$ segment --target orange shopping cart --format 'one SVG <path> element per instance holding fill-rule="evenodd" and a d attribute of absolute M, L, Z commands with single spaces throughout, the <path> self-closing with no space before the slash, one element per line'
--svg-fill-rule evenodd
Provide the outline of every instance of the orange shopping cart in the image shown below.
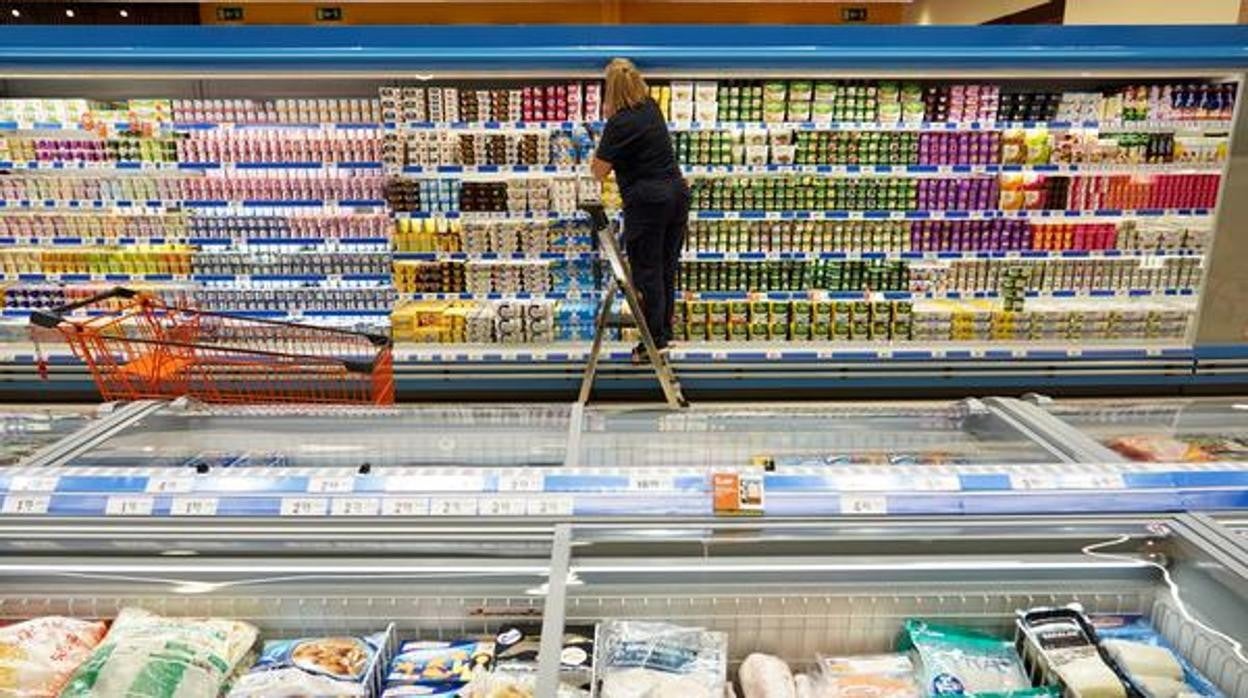
<path fill-rule="evenodd" d="M 392 404 L 395 397 L 391 339 L 384 335 L 198 310 L 169 304 L 156 297 L 120 287 L 47 311 L 33 312 L 30 321 L 40 327 L 60 330 L 77 357 L 86 363 L 104 400 L 191 397 L 211 403 L 253 404 L 276 403 Z M 71 313 L 96 306 L 102 314 L 70 317 Z"/>

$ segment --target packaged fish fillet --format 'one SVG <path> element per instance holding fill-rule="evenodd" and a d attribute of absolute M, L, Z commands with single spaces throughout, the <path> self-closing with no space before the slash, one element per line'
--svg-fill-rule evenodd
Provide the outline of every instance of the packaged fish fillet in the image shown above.
<path fill-rule="evenodd" d="M 929 623 L 918 618 L 906 621 L 899 649 L 912 652 L 916 659 L 921 687 L 926 696 L 970 695 L 979 696 L 1009 696 L 1013 698 L 1044 695 L 1057 692 L 1049 688 L 1033 689 L 1020 659 L 1010 641 L 970 629 Z"/>
<path fill-rule="evenodd" d="M 367 682 L 386 636 L 383 632 L 361 637 L 331 637 L 273 640 L 265 642 L 259 658 L 249 671 L 238 680 L 228 694 L 229 698 L 295 698 L 312 695 L 328 698 L 365 696 L 367 692 Z"/>
<path fill-rule="evenodd" d="M 1223 698 L 1223 692 L 1196 669 L 1141 615 L 1097 615 L 1089 617 L 1102 645 L 1147 698 Z"/>
<path fill-rule="evenodd" d="M 610 620 L 599 624 L 596 640 L 595 679 L 599 687 L 597 695 L 601 698 L 721 698 L 726 683 L 727 665 L 727 638 L 725 634 L 658 622 Z"/>
<path fill-rule="evenodd" d="M 863 655 L 838 657 L 818 657 L 820 671 L 815 680 L 814 693 L 821 698 L 922 698 L 914 663 L 907 654 L 896 653 L 892 654 Z"/>

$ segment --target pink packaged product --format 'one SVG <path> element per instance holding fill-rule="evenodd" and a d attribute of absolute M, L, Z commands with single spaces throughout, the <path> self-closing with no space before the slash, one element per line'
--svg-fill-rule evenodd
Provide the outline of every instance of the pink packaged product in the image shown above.
<path fill-rule="evenodd" d="M 359 124 L 376 123 L 381 120 L 381 109 L 379 100 L 358 98 L 299 98 L 295 99 L 261 100 L 240 99 L 188 100 L 174 100 L 172 104 L 173 115 L 175 123 L 215 123 L 268 124 L 291 123 L 309 124 L 334 122 Z"/>
<path fill-rule="evenodd" d="M 278 129 L 269 130 L 251 129 L 240 131 L 199 131 L 189 138 L 178 141 L 178 157 L 181 162 L 236 163 L 316 163 L 379 162 L 381 158 L 381 131 L 374 129 L 356 129 L 329 131 Z"/>
<path fill-rule="evenodd" d="M 999 199 L 998 180 L 994 177 L 976 178 L 922 179 L 918 180 L 917 197 L 917 208 L 921 210 L 941 210 L 974 211 L 994 208 Z"/>

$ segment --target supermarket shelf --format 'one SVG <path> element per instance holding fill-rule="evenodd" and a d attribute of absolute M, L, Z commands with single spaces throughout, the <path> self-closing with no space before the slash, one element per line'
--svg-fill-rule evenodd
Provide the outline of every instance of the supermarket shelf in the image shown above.
<path fill-rule="evenodd" d="M 0 275 L 0 280 L 11 281 L 46 282 L 56 282 L 75 283 L 95 281 L 117 282 L 142 281 L 162 282 L 169 281 L 190 281 L 193 277 L 182 274 L 105 273 L 8 273 Z"/>
<path fill-rule="evenodd" d="M 260 123 L 211 122 L 174 122 L 165 126 L 175 131 L 232 130 L 259 130 L 280 129 L 303 130 L 370 130 L 379 128 L 380 124 L 373 122 L 339 122 L 293 123 L 276 122 Z"/>
<path fill-rule="evenodd" d="M 394 252 L 392 257 L 396 260 L 418 260 L 422 261 L 451 260 L 459 261 L 468 260 L 492 261 L 499 260 L 512 260 L 519 261 L 528 260 L 560 260 L 579 261 L 598 259 L 598 252 L 551 252 L 531 254 L 521 253 L 494 253 L 490 252 L 478 253 L 452 252 Z"/>
<path fill-rule="evenodd" d="M 1090 120 L 1086 121 L 954 122 L 882 122 L 836 121 L 668 121 L 669 130 L 739 130 L 752 129 L 858 131 L 965 131 L 1022 129 L 1048 129 L 1052 130 L 1083 129 L 1119 132 L 1167 132 L 1181 130 L 1196 130 L 1209 132 L 1226 131 L 1231 127 L 1230 121 L 1174 121 L 1104 122 Z M 484 121 L 480 122 L 384 122 L 383 127 L 387 129 L 428 130 L 522 130 L 527 131 L 570 130 L 583 127 L 598 129 L 604 126 L 604 122 L 578 122 L 560 121 L 508 122 Z"/>
<path fill-rule="evenodd" d="M 585 289 L 587 290 L 541 293 L 529 293 L 525 292 L 513 293 L 472 293 L 468 292 L 428 293 L 399 292 L 398 296 L 399 300 L 572 300 L 597 297 L 601 292 L 595 289 Z"/>
<path fill-rule="evenodd" d="M 894 300 L 919 300 L 942 299 L 957 300 L 1002 298 L 1003 294 L 997 290 L 929 292 L 891 291 L 855 291 L 804 290 L 798 291 L 679 291 L 686 299 L 709 300 L 864 300 L 871 301 Z M 1024 293 L 1026 298 L 1120 298 L 1194 296 L 1197 290 L 1190 288 L 1167 288 L 1163 289 L 1079 289 L 1029 290 Z"/>
<path fill-rule="evenodd" d="M 787 260 L 804 261 L 827 260 L 917 260 L 925 261 L 989 259 L 1110 259 L 1128 258 L 1135 259 L 1156 259 L 1202 257 L 1206 253 L 1202 250 L 1109 250 L 989 250 L 967 251 L 869 251 L 789 252 L 729 252 L 699 251 L 687 252 L 682 255 L 682 261 L 768 261 Z"/>
<path fill-rule="evenodd" d="M 1248 382 L 1248 362 L 1207 374 L 1193 347 L 1179 343 L 1144 343 L 1125 340 L 1072 348 L 1067 344 L 973 343 L 772 342 L 754 343 L 678 343 L 670 354 L 687 392 L 695 401 L 726 397 L 861 397 L 865 389 L 878 396 L 913 397 L 916 391 L 964 396 L 969 392 L 1025 392 L 1042 382 L 1050 394 L 1096 390 L 1098 394 L 1180 392 L 1189 389 L 1218 390 L 1239 389 Z M 426 400 L 573 399 L 578 389 L 588 349 L 588 341 L 542 345 L 437 345 L 399 344 L 395 349 L 395 371 L 400 398 Z M 17 399 L 32 394 L 87 398 L 95 391 L 85 367 L 63 347 L 44 346 L 51 369 L 51 381 L 42 381 L 35 369 L 35 351 L 29 344 L 13 343 L 0 346 L 0 393 Z M 652 397 L 657 393 L 652 374 L 630 363 L 631 345 L 616 343 L 604 348 L 601 378 L 595 388 L 598 399 Z"/>
<path fill-rule="evenodd" d="M 551 211 L 541 212 L 465 212 L 457 211 L 399 211 L 392 213 L 393 217 L 400 220 L 407 219 L 455 219 L 501 221 L 555 220 L 582 220 L 586 218 L 586 214 L 579 212 L 570 212 L 564 213 Z"/>
<path fill-rule="evenodd" d="M 680 165 L 686 174 L 695 175 L 769 174 L 892 175 L 916 174 L 921 175 L 1026 173 L 1047 173 L 1056 174 L 1087 173 L 1091 174 L 1114 173 L 1142 174 L 1147 173 L 1220 173 L 1224 165 L 1216 163 L 1057 163 L 1053 164 L 965 164 L 958 165 L 938 164 L 823 164 L 815 165 L 793 164 L 739 165 Z"/>
<path fill-rule="evenodd" d="M 392 239 L 385 237 L 303 238 L 266 237 L 232 238 L 187 237 L 184 243 L 208 248 L 233 247 L 267 247 L 271 246 L 290 247 L 306 247 L 327 248 L 350 247 L 354 248 L 384 246 L 388 252 Z M 365 250 L 351 249 L 350 251 L 369 251 Z M 0 237 L 0 245 L 4 242 Z"/>
<path fill-rule="evenodd" d="M 142 200 L 76 200 L 43 199 L 39 200 L 0 200 L 0 208 L 12 210 L 39 209 L 145 209 L 234 209 L 311 208 L 336 209 L 380 208 L 385 205 L 385 201 L 372 199 L 331 201 L 314 199 L 310 200 L 245 200 L 237 201 L 215 200 L 162 200 L 158 199 Z"/>
<path fill-rule="evenodd" d="M 765 211 L 755 210 L 734 211 L 718 210 L 697 210 L 690 212 L 693 220 L 776 220 L 783 219 L 846 220 L 935 220 L 1036 219 L 1068 219 L 1185 216 L 1211 216 L 1212 209 L 1200 208 L 1158 209 L 1043 210 L 1002 211 L 998 210 L 960 211 L 887 211 L 805 210 Z"/>
<path fill-rule="evenodd" d="M 406 165 L 402 167 L 402 172 L 407 175 L 422 175 L 435 176 L 453 174 L 547 174 L 577 176 L 590 174 L 588 165 L 517 165 Z"/>
<path fill-rule="evenodd" d="M 97 238 L 69 237 L 0 237 L 0 246 L 24 246 L 29 245 L 58 246 L 105 245 L 140 245 L 149 244 L 153 245 L 181 243 L 185 241 L 180 239 L 160 237 L 125 237 L 109 238 L 105 237 Z"/>

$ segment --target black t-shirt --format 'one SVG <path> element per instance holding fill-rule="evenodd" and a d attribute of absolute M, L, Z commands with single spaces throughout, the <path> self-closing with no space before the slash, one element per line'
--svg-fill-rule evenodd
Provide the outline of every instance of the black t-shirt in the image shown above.
<path fill-rule="evenodd" d="M 658 106 L 652 99 L 647 99 L 637 106 L 619 111 L 608 120 L 597 148 L 597 157 L 612 164 L 622 195 L 626 197 L 637 183 L 648 180 L 671 180 L 681 178 L 666 123 Z"/>

